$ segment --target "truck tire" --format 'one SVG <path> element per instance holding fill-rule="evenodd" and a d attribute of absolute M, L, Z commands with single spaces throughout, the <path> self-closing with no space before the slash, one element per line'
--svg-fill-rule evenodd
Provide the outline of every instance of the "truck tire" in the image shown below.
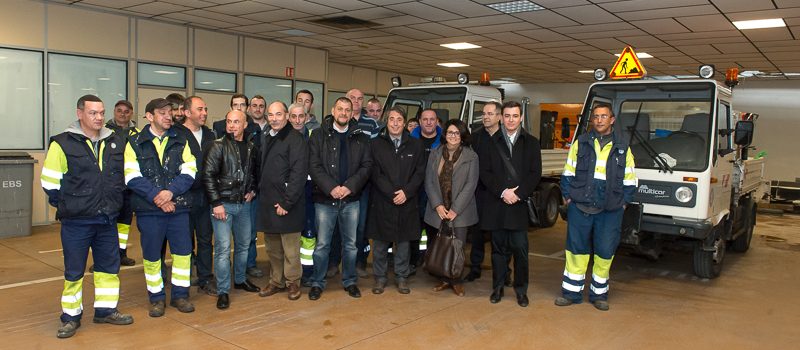
<path fill-rule="evenodd" d="M 712 230 L 714 251 L 707 251 L 703 249 L 703 241 L 699 241 L 695 242 L 693 252 L 693 266 L 694 272 L 698 277 L 712 279 L 718 277 L 721 272 L 726 250 L 727 243 L 722 235 L 722 225 L 725 224 L 721 222 Z"/>
<path fill-rule="evenodd" d="M 540 222 L 540 226 L 544 228 L 551 227 L 556 223 L 560 212 L 559 208 L 561 204 L 561 194 L 559 188 L 556 186 L 552 186 L 544 195 L 543 207 L 539 209 L 541 221 Z"/>
<path fill-rule="evenodd" d="M 746 252 L 749 248 L 751 242 L 755 224 L 756 204 L 752 200 L 748 200 L 746 206 L 745 212 L 747 216 L 744 220 L 745 232 L 732 241 L 731 248 L 734 252 L 742 253 Z"/>

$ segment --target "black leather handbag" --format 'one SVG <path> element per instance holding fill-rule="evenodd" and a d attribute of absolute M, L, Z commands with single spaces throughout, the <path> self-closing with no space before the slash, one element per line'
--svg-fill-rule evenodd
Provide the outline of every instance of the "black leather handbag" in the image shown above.
<path fill-rule="evenodd" d="M 457 279 L 461 277 L 465 263 L 464 242 L 460 240 L 455 236 L 452 222 L 443 220 L 438 234 L 432 245 L 427 251 L 425 257 L 425 268 L 430 274 L 441 277 L 452 279 Z"/>

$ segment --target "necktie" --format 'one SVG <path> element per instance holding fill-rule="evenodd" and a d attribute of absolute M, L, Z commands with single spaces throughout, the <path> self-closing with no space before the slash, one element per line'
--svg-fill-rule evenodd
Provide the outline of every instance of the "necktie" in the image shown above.
<path fill-rule="evenodd" d="M 400 143 L 400 139 L 393 139 L 394 145 L 396 149 L 399 148 Z"/>

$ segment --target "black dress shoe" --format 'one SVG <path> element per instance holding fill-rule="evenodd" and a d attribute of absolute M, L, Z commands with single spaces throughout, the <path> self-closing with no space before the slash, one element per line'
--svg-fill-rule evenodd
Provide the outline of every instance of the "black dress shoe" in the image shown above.
<path fill-rule="evenodd" d="M 243 283 L 235 284 L 234 283 L 234 288 L 236 289 L 240 289 L 244 290 L 248 292 L 259 292 L 260 288 L 255 285 L 250 281 L 247 278 Z"/>
<path fill-rule="evenodd" d="M 504 289 L 503 287 L 499 287 L 501 288 L 494 289 L 490 297 L 490 302 L 494 304 L 499 303 L 503 297 Z"/>
<path fill-rule="evenodd" d="M 312 287 L 310 290 L 308 295 L 310 300 L 317 300 L 320 298 L 323 291 L 322 288 L 318 287 Z"/>
<path fill-rule="evenodd" d="M 478 271 L 470 271 L 470 272 L 464 279 L 469 282 L 471 282 L 475 280 L 475 279 L 479 279 L 481 277 L 481 273 Z"/>
<path fill-rule="evenodd" d="M 230 304 L 229 300 L 229 296 L 227 293 L 223 293 L 218 296 L 218 299 L 216 305 L 217 308 L 222 310 L 228 308 Z"/>
<path fill-rule="evenodd" d="M 519 306 L 523 307 L 527 307 L 529 304 L 529 300 L 526 294 L 517 294 L 517 302 Z"/>
<path fill-rule="evenodd" d="M 345 287 L 345 289 L 348 293 L 349 296 L 355 298 L 360 298 L 361 296 L 361 294 L 359 288 L 354 284 L 347 287 Z"/>

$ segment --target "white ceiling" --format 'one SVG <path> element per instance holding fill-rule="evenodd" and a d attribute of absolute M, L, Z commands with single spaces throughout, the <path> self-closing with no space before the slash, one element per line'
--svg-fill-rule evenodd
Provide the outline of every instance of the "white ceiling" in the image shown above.
<path fill-rule="evenodd" d="M 576 71 L 601 67 L 610 68 L 625 45 L 632 45 L 637 52 L 647 52 L 655 57 L 641 60 L 650 75 L 676 75 L 695 74 L 700 63 L 714 64 L 721 75 L 728 66 L 774 74 L 760 79 L 800 79 L 800 76 L 784 76 L 777 73 L 800 73 L 800 0 L 532 0 L 547 10 L 510 14 L 504 14 L 486 6 L 503 0 L 217 0 L 59 0 L 72 6 L 91 8 L 256 37 L 328 50 L 330 61 L 422 76 L 441 75 L 451 79 L 458 72 L 468 72 L 474 78 L 484 71 L 489 71 L 493 79 L 509 77 L 521 83 L 546 82 L 589 82 L 593 77 Z M 346 30 L 315 24 L 309 20 L 345 15 L 378 23 L 377 27 Z M 783 17 L 788 27 L 739 31 L 730 21 Z M 459 51 L 443 48 L 439 44 L 463 41 L 483 46 L 477 49 Z M 465 68 L 442 68 L 435 63 L 455 61 L 470 64 Z M 312 33 L 304 36 L 291 35 L 284 32 L 293 29 Z"/>

